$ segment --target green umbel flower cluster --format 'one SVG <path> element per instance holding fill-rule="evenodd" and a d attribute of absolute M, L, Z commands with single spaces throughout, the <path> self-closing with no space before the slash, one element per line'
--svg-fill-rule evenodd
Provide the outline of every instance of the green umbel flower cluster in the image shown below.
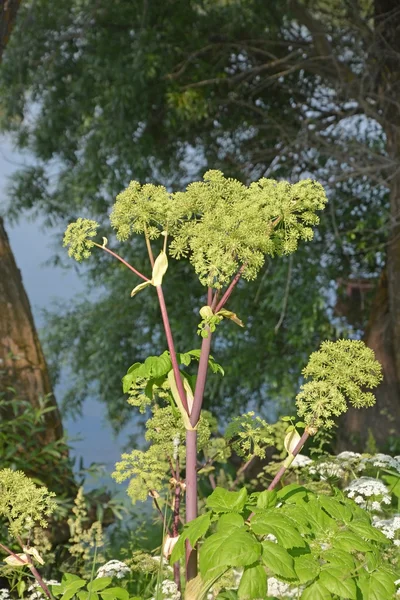
<path fill-rule="evenodd" d="M 9 524 L 8 529 L 11 536 L 20 536 L 25 537 L 33 528 L 36 523 L 43 527 L 48 527 L 47 518 L 53 513 L 56 508 L 56 503 L 52 498 L 56 495 L 48 491 L 46 487 L 39 487 L 21 471 L 13 471 L 10 469 L 0 470 L 0 515 L 5 517 Z"/>
<path fill-rule="evenodd" d="M 364 390 L 375 387 L 382 381 L 382 369 L 372 350 L 361 341 L 349 340 L 339 340 L 335 342 L 326 341 L 321 344 L 320 350 L 311 354 L 309 362 L 302 372 L 305 378 L 312 378 L 313 380 L 302 385 L 296 400 L 299 416 L 303 418 L 311 433 L 323 427 L 330 429 L 333 424 L 332 416 L 338 416 L 347 411 L 347 402 L 357 408 L 372 406 L 376 402 L 373 394 Z"/>
<path fill-rule="evenodd" d="M 76 259 L 79 262 L 91 256 L 91 248 L 93 248 L 94 244 L 90 238 L 95 237 L 99 226 L 97 222 L 93 220 L 78 218 L 76 222 L 72 223 L 68 226 L 64 235 L 63 246 L 69 246 L 68 251 L 69 256 Z"/>
<path fill-rule="evenodd" d="M 184 192 L 168 193 L 164 187 L 132 181 L 126 189 L 118 195 L 110 217 L 111 223 L 121 241 L 125 241 L 134 234 L 144 234 L 151 240 L 167 234 L 170 241 L 168 253 L 176 259 L 188 257 L 203 285 L 220 288 L 227 284 L 240 266 L 244 266 L 243 274 L 244 279 L 254 279 L 264 262 L 265 255 L 280 255 L 294 253 L 300 240 L 310 240 L 313 236 L 312 227 L 320 222 L 316 212 L 323 209 L 327 200 L 323 187 L 315 181 L 305 180 L 292 184 L 263 178 L 247 187 L 236 180 L 227 178 L 219 171 L 213 170 L 206 173 L 203 181 L 190 184 Z M 95 234 L 96 222 L 78 219 L 77 223 L 69 225 L 63 243 L 70 246 L 69 254 L 79 260 L 88 256 L 93 242 L 84 236 L 91 237 Z"/>
<path fill-rule="evenodd" d="M 129 479 L 128 493 L 133 503 L 146 500 L 150 492 L 160 494 L 165 492 L 171 476 L 170 467 L 170 461 L 174 463 L 178 457 L 182 469 L 185 464 L 185 441 L 186 431 L 179 411 L 169 406 L 162 408 L 154 407 L 152 417 L 146 423 L 146 439 L 151 445 L 146 451 L 136 450 L 122 455 L 122 460 L 116 464 L 116 470 L 111 476 L 119 483 Z M 202 451 L 209 441 L 215 421 L 208 411 L 202 411 L 197 430 L 198 434 L 198 452 Z"/>
<path fill-rule="evenodd" d="M 237 454 L 247 460 L 254 456 L 265 458 L 266 448 L 272 445 L 273 441 L 272 432 L 272 427 L 264 420 L 256 415 L 252 411 L 235 418 L 232 422 L 228 424 L 225 434 L 225 439 Z"/>

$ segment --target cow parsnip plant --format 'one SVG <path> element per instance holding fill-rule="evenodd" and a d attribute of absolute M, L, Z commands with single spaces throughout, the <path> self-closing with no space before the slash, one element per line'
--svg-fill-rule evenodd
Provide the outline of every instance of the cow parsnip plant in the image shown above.
<path fill-rule="evenodd" d="M 201 412 L 207 373 L 214 361 L 209 357 L 213 335 L 224 318 L 243 327 L 241 317 L 224 308 L 239 279 L 255 279 L 267 256 L 283 256 L 295 252 L 300 241 L 310 241 L 313 235 L 312 227 L 318 224 L 317 211 L 322 210 L 327 202 L 322 185 L 309 179 L 293 184 L 264 179 L 247 186 L 226 177 L 218 171 L 208 171 L 201 182 L 191 183 L 184 192 L 170 193 L 162 186 L 132 182 L 117 198 L 109 219 L 120 242 L 126 242 L 134 235 L 141 235 L 147 247 L 151 276 L 143 274 L 108 247 L 108 240 L 96 241 L 98 226 L 95 221 L 80 219 L 68 226 L 64 240 L 70 255 L 79 261 L 89 257 L 94 248 L 103 250 L 121 262 L 143 281 L 130 292 L 133 297 L 146 288 L 156 288 L 169 351 L 131 366 L 122 382 L 131 402 L 143 410 L 151 405 L 157 428 L 147 430 L 156 432 L 147 453 L 127 455 L 117 467 L 117 477 L 133 477 L 133 497 L 137 497 L 146 490 L 159 508 L 157 487 L 162 486 L 166 471 L 162 462 L 170 465 L 175 498 L 172 530 L 165 543 L 171 549 L 178 539 L 180 498 L 184 489 L 186 522 L 197 518 L 198 449 L 203 435 Z M 333 345 L 326 344 L 312 357 L 303 375 L 314 379 L 304 385 L 297 399 L 299 411 L 304 420 L 304 431 L 301 437 L 293 427 L 284 442 L 288 455 L 269 488 L 273 490 L 309 436 L 322 427 L 329 427 L 333 417 L 346 410 L 346 400 L 357 406 L 371 405 L 372 397 L 363 387 L 373 387 L 380 382 L 380 369 L 370 351 L 360 342 L 340 341 Z M 179 354 L 175 348 L 162 286 L 171 259 L 188 259 L 207 292 L 206 303 L 198 308 L 201 319 L 198 331 L 202 339 L 201 349 Z M 242 447 L 243 456 L 262 455 L 271 438 L 270 426 L 247 416 L 231 426 L 237 448 Z M 196 535 L 191 535 L 185 545 L 181 534 L 179 547 L 186 550 L 186 578 L 189 582 L 197 576 Z M 179 560 L 174 563 L 175 582 L 180 590 Z M 184 368 L 194 361 L 198 361 L 197 374 L 190 373 Z M 247 591 L 242 597 L 261 597 Z M 182 464 L 185 468 L 184 479 L 181 474 Z"/>

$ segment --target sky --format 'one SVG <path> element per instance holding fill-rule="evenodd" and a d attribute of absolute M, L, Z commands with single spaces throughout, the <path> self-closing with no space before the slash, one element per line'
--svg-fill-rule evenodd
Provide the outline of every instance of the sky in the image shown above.
<path fill-rule="evenodd" d="M 42 309 L 50 308 L 53 301 L 60 298 L 69 299 L 85 287 L 74 268 L 69 270 L 44 264 L 51 258 L 52 250 L 57 234 L 61 237 L 63 232 L 45 230 L 40 219 L 30 220 L 26 215 L 22 215 L 17 224 L 10 224 L 5 217 L 5 225 L 16 262 L 22 274 L 23 283 L 31 304 L 36 326 L 39 330 L 45 326 Z M 75 421 L 70 418 L 64 418 L 63 422 L 65 431 L 69 437 L 74 439 L 80 437 L 81 441 L 72 442 L 72 456 L 84 459 L 84 466 L 88 467 L 92 462 L 103 463 L 108 473 L 113 472 L 115 463 L 120 457 L 122 446 L 126 438 L 126 434 L 116 438 L 104 416 L 104 406 L 92 398 L 88 398 L 84 405 L 82 416 Z M 7 187 L 14 171 L 29 160 L 30 156 L 23 156 L 15 151 L 10 140 L 4 136 L 0 136 L 0 214 L 5 215 L 7 203 Z M 63 394 L 62 385 L 55 388 L 55 397 L 60 400 Z M 110 476 L 102 479 L 103 483 L 113 485 Z M 89 480 L 88 487 L 92 487 Z"/>

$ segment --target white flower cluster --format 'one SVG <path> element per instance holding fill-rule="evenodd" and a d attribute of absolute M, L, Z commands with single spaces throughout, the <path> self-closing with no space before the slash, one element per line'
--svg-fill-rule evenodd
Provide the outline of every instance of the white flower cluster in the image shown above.
<path fill-rule="evenodd" d="M 111 560 L 98 569 L 97 573 L 96 578 L 107 577 L 115 577 L 120 579 L 126 576 L 130 573 L 130 569 L 125 563 L 118 560 Z"/>
<path fill-rule="evenodd" d="M 330 477 L 342 478 L 350 471 L 357 469 L 357 466 L 362 457 L 361 454 L 348 451 L 344 451 L 326 461 L 316 462 L 308 469 L 310 474 L 316 475 L 316 474 L 320 475 L 321 479 L 326 479 Z"/>
<path fill-rule="evenodd" d="M 342 467 L 341 464 L 332 460 L 333 461 L 325 461 L 316 463 L 308 469 L 309 473 L 313 475 L 319 475 L 321 479 L 326 479 L 330 477 L 335 477 L 340 478 L 345 475 L 345 471 Z"/>
<path fill-rule="evenodd" d="M 396 472 L 400 473 L 400 456 L 393 457 L 389 455 L 379 453 L 370 457 L 365 457 L 361 459 L 358 469 L 360 471 L 372 466 L 374 467 L 387 469 L 396 471 Z"/>
<path fill-rule="evenodd" d="M 300 595 L 301 589 L 296 587 L 292 587 L 288 584 L 281 581 L 273 577 L 268 577 L 268 596 L 277 597 L 297 599 Z"/>
<path fill-rule="evenodd" d="M 0 589 L 0 600 L 9 600 L 10 598 L 9 590 L 5 588 L 1 588 L 3 589 Z"/>
<path fill-rule="evenodd" d="M 163 580 L 161 583 L 161 593 L 163 600 L 181 600 L 181 595 L 175 582 L 170 580 Z M 154 596 L 151 600 L 155 600 Z"/>
<path fill-rule="evenodd" d="M 37 581 L 35 581 L 26 589 L 30 593 L 26 600 L 39 600 L 46 599 L 46 596 L 43 590 Z M 60 585 L 60 582 L 53 580 L 49 580 L 43 579 L 44 583 L 48 586 L 55 585 Z"/>
<path fill-rule="evenodd" d="M 373 526 L 377 528 L 389 539 L 393 540 L 393 542 L 396 546 L 400 547 L 400 539 L 396 539 L 398 531 L 400 535 L 400 514 L 395 514 L 391 519 L 383 520 L 376 517 L 373 518 Z"/>
<path fill-rule="evenodd" d="M 369 477 L 361 477 L 361 478 L 353 480 L 344 490 L 349 498 L 351 498 L 363 508 L 367 508 L 378 511 L 382 510 L 381 502 L 388 505 L 391 505 L 391 499 L 388 488 L 386 486 L 382 481 Z"/>
<path fill-rule="evenodd" d="M 300 454 L 297 454 L 293 461 L 291 465 L 291 467 L 296 468 L 302 468 L 307 466 L 314 462 L 307 456 Z"/>

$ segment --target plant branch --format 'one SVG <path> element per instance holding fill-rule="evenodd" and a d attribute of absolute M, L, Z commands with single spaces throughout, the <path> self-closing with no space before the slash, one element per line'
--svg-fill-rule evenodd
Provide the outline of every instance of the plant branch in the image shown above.
<path fill-rule="evenodd" d="M 105 251 L 117 259 L 138 276 L 145 281 L 149 281 L 149 279 L 140 272 L 133 267 L 121 257 L 117 254 L 111 250 L 106 247 L 99 244 L 95 242 L 93 242 L 94 245 L 99 248 Z"/>
<path fill-rule="evenodd" d="M 247 461 L 238 469 L 237 474 L 235 479 L 232 483 L 230 487 L 230 491 L 232 491 L 240 480 L 240 478 L 254 461 L 256 457 L 257 456 L 253 456 Z"/>
<path fill-rule="evenodd" d="M 219 302 L 214 312 L 216 313 L 223 308 L 226 303 L 228 300 L 240 278 L 246 266 L 245 264 L 241 265 L 241 266 L 233 279 Z"/>
<path fill-rule="evenodd" d="M 175 380 L 178 392 L 183 405 L 189 416 L 189 410 L 186 395 L 183 384 L 176 355 L 171 328 L 170 325 L 164 295 L 161 286 L 156 286 L 165 332 L 167 340 L 167 343 L 170 354 Z"/>
<path fill-rule="evenodd" d="M 153 500 L 156 508 L 158 512 L 163 523 L 165 532 L 170 536 L 170 532 L 168 527 L 166 523 L 165 517 L 157 500 L 157 498 L 152 490 L 150 490 L 149 494 Z"/>
<path fill-rule="evenodd" d="M 294 449 L 291 456 L 295 457 L 299 453 L 308 439 L 310 434 L 306 429 L 302 435 L 298 443 Z M 267 489 L 270 491 L 274 489 L 286 471 L 287 471 L 288 467 L 283 464 L 276 475 Z"/>

